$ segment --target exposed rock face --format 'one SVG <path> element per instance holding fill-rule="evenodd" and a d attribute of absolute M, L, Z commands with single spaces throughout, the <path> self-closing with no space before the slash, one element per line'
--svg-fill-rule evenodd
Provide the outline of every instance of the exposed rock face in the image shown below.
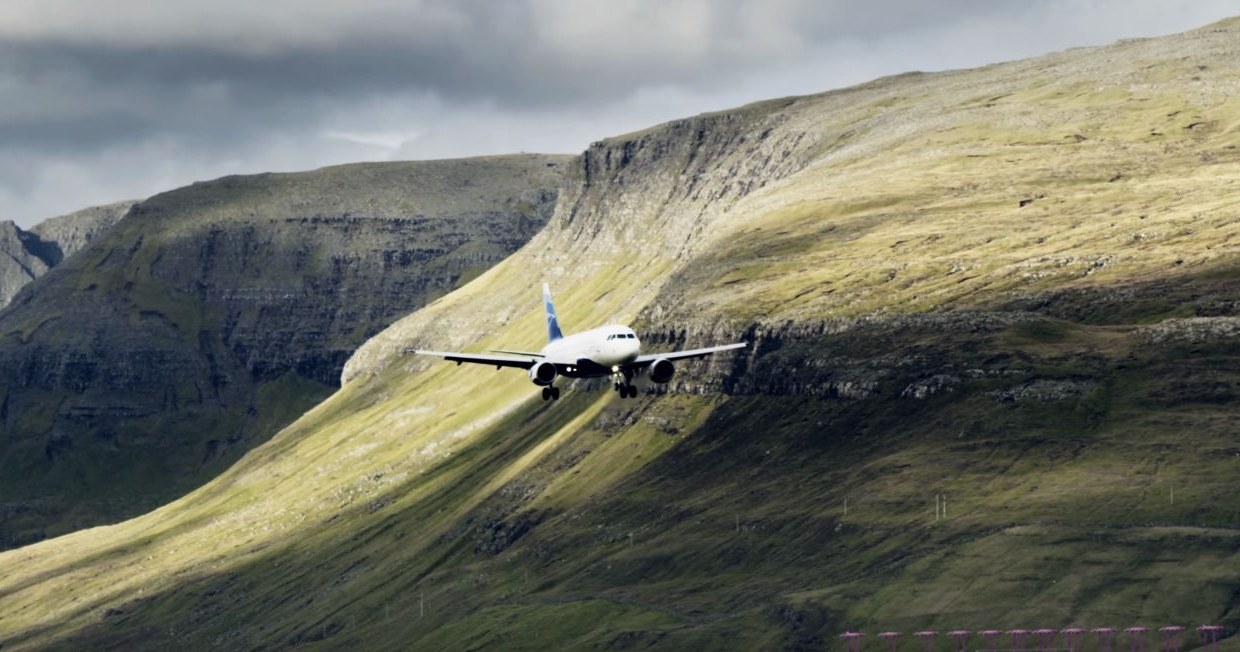
<path fill-rule="evenodd" d="M 1197 317 L 1184 319 L 1171 319 L 1157 324 L 1141 326 L 1138 332 L 1148 341 L 1153 344 L 1168 343 L 1180 343 L 1197 344 L 1225 340 L 1233 340 L 1240 336 L 1240 317 Z"/>
<path fill-rule="evenodd" d="M 786 396 L 807 396 L 831 399 L 924 399 L 954 390 L 966 379 L 1025 376 L 1029 364 L 1019 360 L 989 360 L 986 353 L 964 353 L 1012 326 L 1042 319 L 1034 313 L 933 313 L 916 315 L 752 325 L 742 328 L 724 323 L 694 322 L 685 328 L 648 328 L 642 344 L 652 350 L 691 348 L 707 342 L 746 341 L 750 346 L 736 355 L 726 354 L 680 365 L 684 367 L 663 389 L 675 393 Z"/>
<path fill-rule="evenodd" d="M 137 202 L 131 200 L 87 208 L 66 215 L 45 220 L 29 230 L 47 245 L 49 259 L 53 266 L 58 264 L 65 258 L 82 249 L 96 238 L 103 234 L 124 217 Z"/>
<path fill-rule="evenodd" d="M 21 288 L 59 263 L 66 257 L 79 250 L 96 237 L 105 232 L 124 216 L 135 202 L 125 201 L 86 209 L 44 221 L 29 231 L 23 230 L 10 221 L 0 222 L 0 309 L 8 304 Z"/>
<path fill-rule="evenodd" d="M 556 217 L 540 240 L 574 244 L 573 252 L 588 248 L 600 253 L 626 250 L 673 259 L 697 248 L 710 228 L 742 199 L 751 193 L 803 169 L 816 158 L 824 135 L 812 130 L 804 113 L 805 98 L 760 103 L 733 110 L 674 121 L 651 129 L 594 143 L 576 162 L 565 185 L 565 195 Z M 564 247 L 546 247 L 540 250 L 551 255 Z"/>
<path fill-rule="evenodd" d="M 19 290 L 31 281 L 45 273 L 50 267 L 49 262 L 36 254 L 38 238 L 22 230 L 10 221 L 0 222 L 0 306 L 6 305 Z"/>
<path fill-rule="evenodd" d="M 355 347 L 396 318 L 442 295 L 503 259 L 542 228 L 554 208 L 564 157 L 523 155 L 439 162 L 350 165 L 304 173 L 230 177 L 161 194 L 135 205 L 124 220 L 20 292 L 0 318 L 0 493 L 0 504 L 29 507 L 18 516 L 0 516 L 0 546 L 145 510 L 201 482 L 333 390 L 344 361 Z M 55 224 L 67 244 L 89 237 Z"/>

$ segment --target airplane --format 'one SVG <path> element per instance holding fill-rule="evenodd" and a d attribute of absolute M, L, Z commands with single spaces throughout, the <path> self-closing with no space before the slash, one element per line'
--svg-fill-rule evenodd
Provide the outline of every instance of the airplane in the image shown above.
<path fill-rule="evenodd" d="M 413 350 L 414 354 L 439 357 L 458 364 L 471 363 L 525 369 L 531 382 L 542 387 L 543 401 L 560 398 L 560 389 L 554 385 L 558 377 L 577 378 L 613 377 L 615 391 L 623 398 L 636 398 L 638 391 L 632 380 L 640 375 L 657 384 L 669 383 L 675 372 L 673 361 L 703 357 L 714 353 L 747 347 L 745 342 L 668 353 L 640 354 L 640 342 L 633 330 L 625 325 L 609 325 L 566 336 L 561 331 L 548 284 L 543 283 L 543 296 L 549 342 L 538 353 L 495 349 L 490 351 L 499 355 Z"/>

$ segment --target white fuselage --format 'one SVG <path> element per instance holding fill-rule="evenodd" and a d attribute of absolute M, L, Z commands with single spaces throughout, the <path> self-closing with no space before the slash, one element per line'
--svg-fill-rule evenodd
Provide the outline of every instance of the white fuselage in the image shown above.
<path fill-rule="evenodd" d="M 595 377 L 613 373 L 621 365 L 631 362 L 636 359 L 640 351 L 640 342 L 631 328 L 620 325 L 609 325 L 578 333 L 564 336 L 547 344 L 541 351 L 544 360 L 562 365 L 574 366 L 573 371 L 564 375 L 575 377 Z M 576 367 L 581 360 L 587 360 L 598 367 L 588 365 Z"/>

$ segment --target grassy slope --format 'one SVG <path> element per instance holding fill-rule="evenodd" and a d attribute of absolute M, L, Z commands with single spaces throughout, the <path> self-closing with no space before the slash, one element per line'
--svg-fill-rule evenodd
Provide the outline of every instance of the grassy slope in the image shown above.
<path fill-rule="evenodd" d="M 1069 53 L 976 71 L 917 79 L 877 94 L 874 118 L 827 151 L 823 163 L 797 176 L 794 182 L 753 202 L 757 217 L 732 221 L 709 256 L 720 263 L 694 265 L 678 288 L 681 314 L 722 306 L 726 314 L 758 320 L 917 311 L 989 304 L 1004 297 L 1077 287 L 1109 286 L 1198 273 L 1231 261 L 1239 228 L 1232 218 L 1240 175 L 1236 133 L 1240 126 L 1240 104 L 1228 90 L 1235 82 L 1235 68 L 1216 65 L 1217 58 L 1169 48 L 1162 40 L 1127 45 L 1130 68 L 1107 61 L 1124 55 L 1085 57 Z"/>
<path fill-rule="evenodd" d="M 1191 80 L 1149 86 L 1168 96 L 1118 105 L 1133 82 L 1076 90 L 1053 62 L 1099 62 L 1079 52 L 984 71 L 902 79 L 792 105 L 826 131 L 853 120 L 855 149 L 827 148 L 818 165 L 747 198 L 688 262 L 605 260 L 559 298 L 568 327 L 640 315 L 648 323 L 697 311 L 742 323 L 959 307 L 1037 307 L 1074 319 L 1026 322 L 989 332 L 904 329 L 875 342 L 859 330 L 786 343 L 765 358 L 814 362 L 822 346 L 876 357 L 880 347 L 929 359 L 918 371 L 950 370 L 965 379 L 950 392 L 919 400 L 898 398 L 908 379 L 883 383 L 874 399 L 850 401 L 791 395 L 673 395 L 622 402 L 607 394 L 576 391 L 553 407 L 536 400 L 520 374 L 454 367 L 389 365 L 348 385 L 201 491 L 146 516 L 0 555 L 0 640 L 8 647 L 176 645 L 438 648 L 662 647 L 670 649 L 825 647 L 844 629 L 1223 623 L 1236 628 L 1240 503 L 1236 497 L 1235 392 L 1240 349 L 1232 338 L 1157 344 L 1135 324 L 1210 310 L 1222 315 L 1235 278 L 1229 149 L 1240 106 L 1196 95 Z M 542 326 L 534 289 L 545 252 L 526 251 L 424 310 L 415 321 L 453 332 L 496 331 L 478 345 L 534 346 Z M 1097 53 L 1127 62 L 1159 53 L 1148 42 Z M 1173 111 L 1205 114 L 1216 125 L 1203 133 L 1174 122 Z M 1090 313 L 1117 295 L 1135 298 L 1141 310 Z M 959 110 L 958 125 L 929 122 L 916 112 L 945 113 L 936 103 Z M 1222 58 L 1206 64 L 1218 84 L 1239 78 Z M 949 496 L 949 519 L 934 521 L 934 494 Z M 985 104 L 1017 101 L 987 121 Z M 1036 389 L 1049 384 L 1070 389 L 1058 398 Z M 1027 95 L 998 99 L 1007 83 Z M 1021 210 L 1017 199 L 1045 195 Z M 1124 72 L 1141 65 L 1105 63 Z M 493 310 L 496 294 L 511 308 Z"/>

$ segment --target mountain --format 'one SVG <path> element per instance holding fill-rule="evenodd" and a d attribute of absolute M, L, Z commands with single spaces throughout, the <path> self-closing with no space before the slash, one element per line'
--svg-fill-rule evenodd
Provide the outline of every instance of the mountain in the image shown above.
<path fill-rule="evenodd" d="M 124 216 L 134 202 L 118 202 L 112 204 L 93 207 L 44 221 L 29 231 L 23 230 L 11 221 L 0 222 L 0 308 L 6 305 L 20 289 L 104 232 Z"/>
<path fill-rule="evenodd" d="M 123 220 L 22 290 L 0 320 L 0 540 L 4 548 L 145 512 L 203 483 L 332 391 L 347 357 L 362 342 L 404 314 L 468 281 L 524 244 L 549 219 L 566 156 L 522 155 L 434 162 L 349 165 L 304 173 L 228 177 L 164 193 L 133 205 Z M 35 230 L 70 250 L 87 235 L 76 223 L 55 219 Z"/>
<path fill-rule="evenodd" d="M 596 143 L 567 167 L 552 220 L 517 253 L 371 338 L 348 359 L 340 389 L 200 489 L 147 515 L 0 554 L 0 636 L 10 648 L 353 647 L 372 649 L 824 649 L 846 630 L 878 631 L 1221 623 L 1229 650 L 1240 623 L 1236 421 L 1240 324 L 1234 300 L 1240 270 L 1234 209 L 1240 19 L 1178 35 L 1119 43 L 965 71 L 903 75 L 814 96 L 776 100 L 682 120 Z M 686 366 L 664 392 L 625 401 L 598 384 L 574 383 L 559 402 L 544 402 L 520 373 L 457 366 L 401 354 L 407 347 L 528 349 L 543 338 L 538 284 L 550 282 L 566 329 L 631 319 L 648 349 L 747 339 L 748 351 Z"/>

